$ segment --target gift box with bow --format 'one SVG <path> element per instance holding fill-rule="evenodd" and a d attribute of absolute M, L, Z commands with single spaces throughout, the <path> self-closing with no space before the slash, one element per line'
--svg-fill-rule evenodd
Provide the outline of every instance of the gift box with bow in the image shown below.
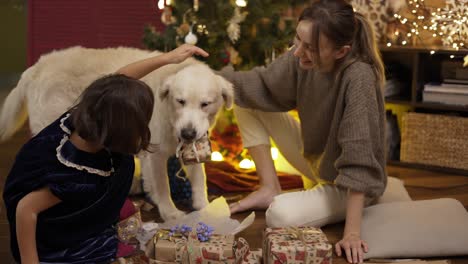
<path fill-rule="evenodd" d="M 328 241 L 324 233 L 319 228 L 307 227 L 300 227 L 296 228 L 267 228 L 264 230 L 263 241 L 263 260 L 265 264 L 313 264 L 331 264 L 332 258 L 332 246 Z"/>

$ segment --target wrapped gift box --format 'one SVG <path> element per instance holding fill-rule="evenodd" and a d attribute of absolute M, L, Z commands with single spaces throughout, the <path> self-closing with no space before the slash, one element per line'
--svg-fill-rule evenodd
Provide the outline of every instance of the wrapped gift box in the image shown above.
<path fill-rule="evenodd" d="M 235 242 L 234 235 L 225 235 L 213 234 L 207 242 L 199 242 L 195 233 L 190 233 L 188 238 L 181 236 L 169 236 L 169 230 L 160 230 L 155 236 L 153 240 L 154 250 L 149 252 L 149 257 L 155 260 L 155 263 L 209 264 L 222 264 L 236 264 L 241 263 L 249 252 L 249 248 L 247 242 L 241 238 Z"/>
<path fill-rule="evenodd" d="M 146 253 L 150 258 L 155 260 L 161 263 L 183 263 L 182 261 L 186 254 L 187 248 L 187 238 L 182 236 L 169 236 L 170 230 L 159 230 L 155 235 L 152 241 L 151 240 L 151 245 L 147 245 L 147 249 Z"/>
<path fill-rule="evenodd" d="M 263 243 L 263 260 L 265 264 L 313 264 L 331 264 L 332 260 L 332 246 L 328 241 L 324 233 L 319 228 L 307 227 L 301 227 L 297 228 L 267 228 L 264 230 Z"/>

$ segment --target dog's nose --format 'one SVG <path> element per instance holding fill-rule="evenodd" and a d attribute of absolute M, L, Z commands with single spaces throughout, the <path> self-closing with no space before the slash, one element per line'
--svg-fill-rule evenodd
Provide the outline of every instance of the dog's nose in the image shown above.
<path fill-rule="evenodd" d="M 190 141 L 194 140 L 196 136 L 196 133 L 195 129 L 191 128 L 183 128 L 181 132 L 181 136 L 184 140 L 189 141 Z"/>

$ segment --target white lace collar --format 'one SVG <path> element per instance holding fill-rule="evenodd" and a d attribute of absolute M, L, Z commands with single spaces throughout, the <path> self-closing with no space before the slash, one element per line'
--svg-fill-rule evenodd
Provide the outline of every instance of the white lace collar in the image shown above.
<path fill-rule="evenodd" d="M 102 170 L 88 166 L 78 164 L 72 161 L 65 158 L 62 153 L 62 149 L 65 144 L 69 139 L 71 132 L 70 128 L 64 123 L 69 118 L 71 114 L 67 113 L 65 117 L 60 120 L 60 127 L 64 133 L 63 137 L 60 142 L 59 146 L 56 149 L 56 155 L 59 162 L 68 167 L 75 168 L 75 169 L 83 171 L 83 170 L 93 174 L 106 177 L 111 175 L 114 171 L 112 157 L 110 160 L 110 170 Z"/>

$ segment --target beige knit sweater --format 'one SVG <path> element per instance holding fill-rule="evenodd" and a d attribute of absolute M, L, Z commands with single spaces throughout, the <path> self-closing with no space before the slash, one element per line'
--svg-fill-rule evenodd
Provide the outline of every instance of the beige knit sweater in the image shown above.
<path fill-rule="evenodd" d="M 357 62 L 349 66 L 345 71 L 340 81 L 334 81 L 335 76 L 330 73 L 326 74 L 311 70 L 303 70 L 299 68 L 298 59 L 289 51 L 277 59 L 267 67 L 257 67 L 250 71 L 240 72 L 235 72 L 231 69 L 223 69 L 220 74 L 235 85 L 235 102 L 242 107 L 258 109 L 265 111 L 276 112 L 297 109 L 299 114 L 304 145 L 303 154 L 309 161 L 313 172 L 322 179 L 335 183 L 340 186 L 363 192 L 370 197 L 376 197 L 382 194 L 385 188 L 387 179 L 385 167 L 386 162 L 385 153 L 385 114 L 383 96 L 370 65 L 362 62 Z"/>

